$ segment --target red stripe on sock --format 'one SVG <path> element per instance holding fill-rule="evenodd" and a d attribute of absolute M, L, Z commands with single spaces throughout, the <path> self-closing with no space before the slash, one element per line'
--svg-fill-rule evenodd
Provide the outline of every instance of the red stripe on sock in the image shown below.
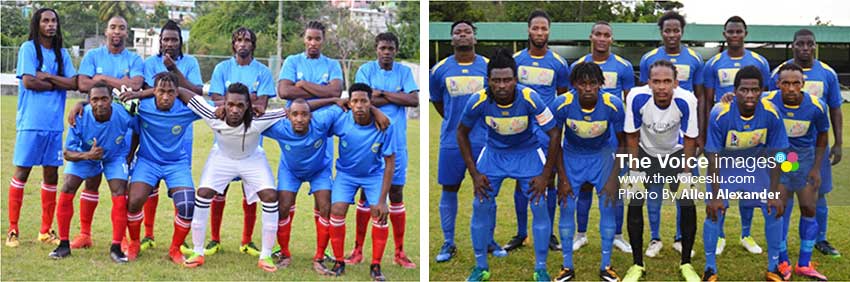
<path fill-rule="evenodd" d="M 84 191 L 81 193 L 80 204 L 80 216 L 81 234 L 87 236 L 91 236 L 91 229 L 93 218 L 96 208 L 98 204 L 99 194 L 96 192 Z"/>

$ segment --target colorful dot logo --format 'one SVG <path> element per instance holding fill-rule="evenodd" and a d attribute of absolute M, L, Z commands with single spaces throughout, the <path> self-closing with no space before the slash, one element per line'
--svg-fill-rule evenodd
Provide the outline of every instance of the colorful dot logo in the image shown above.
<path fill-rule="evenodd" d="M 786 155 L 786 154 L 782 152 L 778 152 L 775 156 L 776 161 L 780 163 L 780 167 L 783 172 L 788 172 L 797 171 L 799 168 L 798 156 L 795 152 L 791 152 Z"/>

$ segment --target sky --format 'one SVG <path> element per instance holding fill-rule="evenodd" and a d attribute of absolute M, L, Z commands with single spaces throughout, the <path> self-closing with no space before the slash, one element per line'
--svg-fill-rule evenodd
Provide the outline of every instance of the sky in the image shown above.
<path fill-rule="evenodd" d="M 728 17 L 735 15 L 741 16 L 748 24 L 761 25 L 810 25 L 815 23 L 815 17 L 820 16 L 822 21 L 831 21 L 834 26 L 850 26 L 850 1 L 828 0 L 775 0 L 771 1 L 763 0 L 680 0 L 685 6 L 680 10 L 685 14 L 687 23 L 714 24 L 723 24 Z"/>

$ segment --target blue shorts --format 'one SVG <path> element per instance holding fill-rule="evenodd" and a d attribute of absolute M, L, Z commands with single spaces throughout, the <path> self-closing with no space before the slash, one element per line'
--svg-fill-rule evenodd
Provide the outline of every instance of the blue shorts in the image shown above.
<path fill-rule="evenodd" d="M 116 158 L 112 160 L 96 161 L 87 160 L 75 162 L 69 161 L 64 169 L 64 173 L 74 175 L 83 179 L 86 179 L 104 173 L 107 180 L 111 180 L 115 179 L 127 181 L 129 175 L 129 171 L 125 159 L 121 158 Z"/>
<path fill-rule="evenodd" d="M 57 167 L 63 165 L 63 152 L 62 131 L 21 130 L 16 132 L 16 137 L 13 161 L 14 165 L 20 167 L 47 166 Z"/>
<path fill-rule="evenodd" d="M 371 206 L 379 204 L 380 199 L 383 174 L 381 173 L 369 176 L 354 176 L 338 171 L 336 177 L 333 182 L 333 186 L 331 196 L 331 200 L 332 204 L 342 202 L 350 204 L 354 204 L 354 198 L 358 188 L 363 187 L 363 192 L 366 196 L 367 203 Z"/>
<path fill-rule="evenodd" d="M 142 157 L 138 157 L 132 170 L 131 183 L 140 182 L 145 183 L 151 186 L 155 187 L 160 180 L 164 180 L 169 190 L 173 188 L 182 187 L 194 188 L 191 172 L 188 161 L 182 161 L 177 163 L 164 165 L 158 164 L 152 161 Z"/>
<path fill-rule="evenodd" d="M 309 182 L 310 189 L 308 194 L 312 194 L 318 191 L 327 190 L 331 190 L 333 184 L 331 167 L 329 167 L 306 177 L 299 177 L 294 174 L 285 166 L 281 164 L 278 170 L 278 179 L 277 190 L 297 193 L 300 189 L 303 182 Z"/>
<path fill-rule="evenodd" d="M 440 148 L 438 159 L 438 183 L 441 185 L 460 185 L 464 179 L 467 169 L 459 148 Z M 472 154 L 475 159 L 479 157 L 482 147 L 472 146 Z"/>
<path fill-rule="evenodd" d="M 806 154 L 800 154 L 798 160 L 799 164 L 799 168 L 797 171 L 785 172 L 781 172 L 780 179 L 780 183 L 784 184 L 786 189 L 790 192 L 795 191 L 801 190 L 806 187 L 808 180 L 808 175 L 812 168 L 814 163 L 814 155 Z"/>
<path fill-rule="evenodd" d="M 822 162 L 821 167 L 821 185 L 819 188 L 818 193 L 822 195 L 829 193 L 833 189 L 832 176 L 831 162 L 829 158 L 830 146 L 827 146 Z M 802 164 L 800 167 L 802 168 Z"/>
<path fill-rule="evenodd" d="M 485 147 L 482 151 L 476 163 L 478 170 L 483 174 L 489 176 L 515 178 L 514 179 L 536 177 L 542 173 L 545 161 L 545 155 L 541 148 L 525 148 L 521 150 L 502 150 L 492 149 Z"/>
<path fill-rule="evenodd" d="M 408 164 L 408 150 L 399 150 L 395 152 L 395 168 L 393 177 L 392 181 L 392 185 L 397 185 L 401 186 L 405 185 L 406 181 L 406 175 Z"/>
<path fill-rule="evenodd" d="M 564 164 L 568 179 L 573 189 L 580 189 L 581 185 L 588 182 L 596 188 L 597 193 L 601 192 L 613 169 L 614 165 L 614 156 L 606 152 L 599 152 L 601 153 L 589 155 L 564 154 Z"/>

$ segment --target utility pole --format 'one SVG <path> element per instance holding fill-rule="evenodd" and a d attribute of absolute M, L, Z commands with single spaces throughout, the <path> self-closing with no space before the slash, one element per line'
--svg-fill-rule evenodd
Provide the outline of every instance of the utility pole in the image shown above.
<path fill-rule="evenodd" d="M 280 67 L 282 63 L 282 27 L 283 15 L 282 17 L 283 9 L 283 1 L 278 0 L 278 4 L 277 27 L 277 55 L 275 61 L 275 67 L 274 71 L 276 72 L 280 70 Z"/>

